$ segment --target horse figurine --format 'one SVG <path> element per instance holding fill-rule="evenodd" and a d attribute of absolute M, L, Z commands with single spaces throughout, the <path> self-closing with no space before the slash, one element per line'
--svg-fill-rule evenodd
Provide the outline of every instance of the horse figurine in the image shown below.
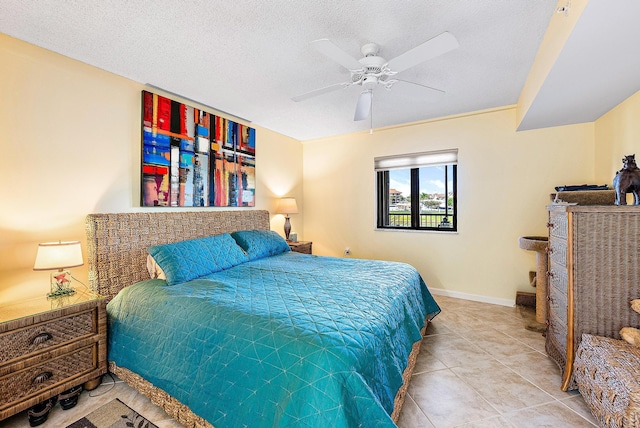
<path fill-rule="evenodd" d="M 640 169 L 637 165 L 635 159 L 635 154 L 626 156 L 622 159 L 623 163 L 623 168 L 619 171 L 617 173 L 613 180 L 613 186 L 616 192 L 616 196 L 615 205 L 627 205 L 626 198 L 627 193 L 634 193 L 634 205 L 640 205 Z"/>

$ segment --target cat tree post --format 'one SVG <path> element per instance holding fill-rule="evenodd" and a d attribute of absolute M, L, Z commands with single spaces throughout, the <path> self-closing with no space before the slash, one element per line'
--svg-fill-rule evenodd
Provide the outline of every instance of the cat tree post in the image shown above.
<path fill-rule="evenodd" d="M 547 304 L 546 306 L 547 286 L 548 256 L 546 251 L 548 242 L 548 237 L 531 236 L 529 237 L 519 237 L 519 247 L 522 249 L 536 252 L 536 276 L 535 280 L 536 294 L 536 321 L 540 323 L 545 323 L 547 319 Z"/>

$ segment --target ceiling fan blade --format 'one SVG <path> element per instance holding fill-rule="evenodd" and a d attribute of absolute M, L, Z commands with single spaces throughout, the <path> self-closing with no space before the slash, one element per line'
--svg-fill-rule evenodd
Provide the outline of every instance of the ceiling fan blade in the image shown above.
<path fill-rule="evenodd" d="M 321 88 L 290 98 L 294 101 L 297 102 L 305 100 L 312 97 L 330 92 L 350 86 L 350 83 L 340 83 L 336 84 Z"/>
<path fill-rule="evenodd" d="M 431 99 L 436 100 L 442 97 L 445 93 L 445 91 L 434 88 L 428 86 L 413 82 L 403 80 L 399 79 L 395 79 L 398 81 L 394 85 L 394 87 L 398 85 L 405 86 L 411 86 L 414 88 L 419 88 L 420 93 L 427 97 Z"/>
<path fill-rule="evenodd" d="M 363 68 L 359 61 L 338 47 L 328 39 L 320 39 L 310 42 L 312 46 L 321 53 L 349 70 L 357 70 Z"/>
<path fill-rule="evenodd" d="M 412 67 L 420 63 L 436 57 L 459 47 L 457 39 L 450 32 L 444 32 L 437 36 L 408 51 L 389 61 L 387 65 L 392 71 L 400 72 Z"/>
<path fill-rule="evenodd" d="M 357 102 L 354 118 L 354 121 L 358 121 L 366 119 L 370 113 L 372 101 L 372 90 L 364 90 L 360 95 Z"/>

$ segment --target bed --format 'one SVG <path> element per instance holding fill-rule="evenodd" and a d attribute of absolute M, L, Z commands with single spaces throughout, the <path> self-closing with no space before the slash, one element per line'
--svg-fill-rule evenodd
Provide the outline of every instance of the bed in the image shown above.
<path fill-rule="evenodd" d="M 426 324 L 440 311 L 416 269 L 403 263 L 323 257 L 291 252 L 283 239 L 270 231 L 269 212 L 261 210 L 234 211 L 91 214 L 86 218 L 90 287 L 110 300 L 107 309 L 109 324 L 109 369 L 187 427 L 286 426 L 360 426 L 393 427 L 398 418 Z M 166 271 L 167 279 L 151 279 L 147 265 L 149 251 Z"/>

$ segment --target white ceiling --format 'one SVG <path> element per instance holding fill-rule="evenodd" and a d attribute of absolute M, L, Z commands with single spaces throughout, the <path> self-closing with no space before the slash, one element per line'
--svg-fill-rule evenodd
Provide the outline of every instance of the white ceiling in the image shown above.
<path fill-rule="evenodd" d="M 373 41 L 381 46 L 380 56 L 391 59 L 445 31 L 452 33 L 459 41 L 460 48 L 400 73 L 397 77 L 447 91 L 439 102 L 426 102 L 416 93 L 395 86 L 390 92 L 380 88 L 374 93 L 373 126 L 380 127 L 515 104 L 519 96 L 549 22 L 556 9 L 556 0 L 326 0 L 322 1 L 260 0 L 213 1 L 195 0 L 0 0 L 0 32 L 137 81 L 155 86 L 300 140 L 305 140 L 369 129 L 369 121 L 353 122 L 353 114 L 360 87 L 351 87 L 296 103 L 290 97 L 349 79 L 349 72 L 308 46 L 312 40 L 327 38 L 356 58 L 360 58 L 360 46 Z"/>
<path fill-rule="evenodd" d="M 559 57 L 555 62 L 518 129 L 523 130 L 588 122 L 592 122 L 640 89 L 640 57 L 637 53 L 640 40 L 640 26 L 637 21 L 640 16 L 640 0 L 619 0 L 615 2 L 604 0 L 590 0 L 566 42 Z M 561 0 L 562 5 L 571 2 L 568 0 Z"/>

